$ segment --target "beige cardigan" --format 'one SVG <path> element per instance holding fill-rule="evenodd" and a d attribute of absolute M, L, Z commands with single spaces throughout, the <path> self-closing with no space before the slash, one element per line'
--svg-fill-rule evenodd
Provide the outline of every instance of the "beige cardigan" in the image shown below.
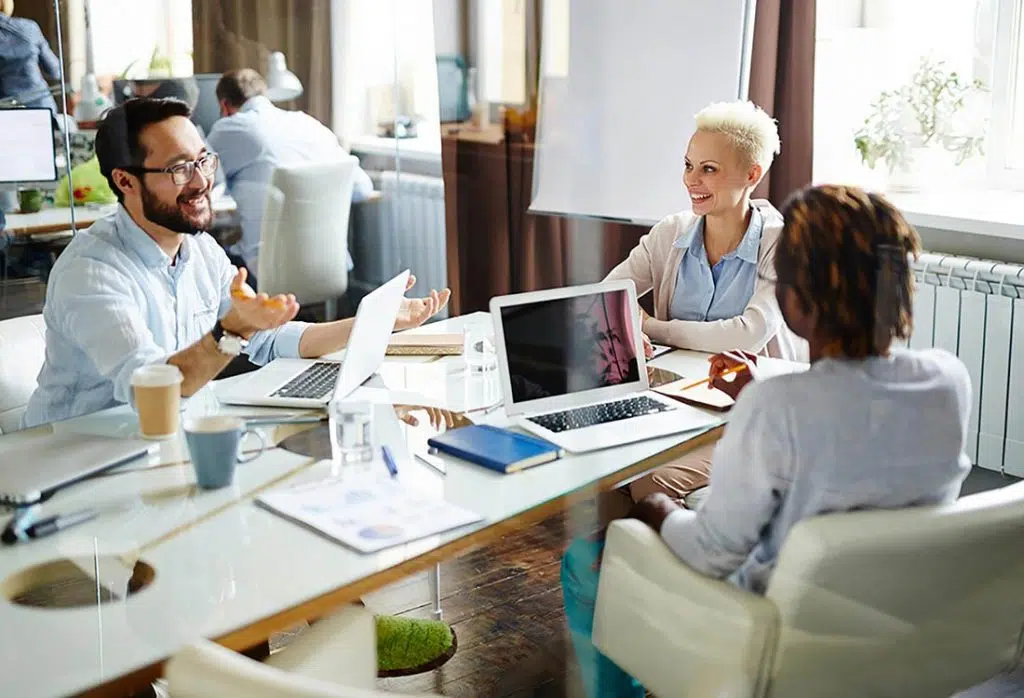
<path fill-rule="evenodd" d="M 633 279 L 639 297 L 654 290 L 654 316 L 644 322 L 643 331 L 655 342 L 698 351 L 715 352 L 739 349 L 779 358 L 802 361 L 808 361 L 807 343 L 795 335 L 786 327 L 776 301 L 774 283 L 764 280 L 774 278 L 774 251 L 782 226 L 782 216 L 767 200 L 755 200 L 751 203 L 763 214 L 764 222 L 758 258 L 758 276 L 753 293 L 742 315 L 725 320 L 701 322 L 669 319 L 669 311 L 684 250 L 673 246 L 676 240 L 690 233 L 698 218 L 688 211 L 674 214 L 663 219 L 644 235 L 628 257 L 608 274 L 607 279 Z"/>

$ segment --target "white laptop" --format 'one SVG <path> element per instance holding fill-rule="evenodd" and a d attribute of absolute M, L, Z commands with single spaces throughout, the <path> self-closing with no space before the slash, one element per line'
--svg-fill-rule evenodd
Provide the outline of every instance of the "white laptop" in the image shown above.
<path fill-rule="evenodd" d="M 515 424 L 571 452 L 585 452 L 707 427 L 718 423 L 720 418 L 651 391 L 642 343 L 635 287 L 630 279 L 597 284 L 496 297 L 490 303 L 505 411 Z"/>
<path fill-rule="evenodd" d="M 347 396 L 373 375 L 383 361 L 405 291 L 410 270 L 406 270 L 363 298 L 359 305 L 344 357 L 341 361 L 305 359 L 277 359 L 258 370 L 216 387 L 216 394 L 220 401 L 227 404 L 308 408 L 323 408 L 333 399 L 341 399 Z"/>
<path fill-rule="evenodd" d="M 126 439 L 79 433 L 65 429 L 58 423 L 5 434 L 0 439 L 0 504 L 28 505 L 45 499 L 58 490 L 97 474 L 120 466 L 158 450 L 158 444 L 135 439 Z"/>

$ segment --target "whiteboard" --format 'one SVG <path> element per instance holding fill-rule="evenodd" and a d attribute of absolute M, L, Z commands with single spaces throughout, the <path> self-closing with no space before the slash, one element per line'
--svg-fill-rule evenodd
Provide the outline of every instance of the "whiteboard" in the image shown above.
<path fill-rule="evenodd" d="M 649 224 L 691 206 L 681 183 L 685 149 L 694 129 L 694 115 L 711 102 L 746 99 L 756 0 L 547 0 L 557 8 L 544 16 L 539 104 L 531 212 L 613 219 Z"/>

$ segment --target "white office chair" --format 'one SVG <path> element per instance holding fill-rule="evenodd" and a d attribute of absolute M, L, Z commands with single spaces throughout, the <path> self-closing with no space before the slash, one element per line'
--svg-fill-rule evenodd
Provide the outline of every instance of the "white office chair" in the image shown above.
<path fill-rule="evenodd" d="M 267 193 L 261 232 L 257 279 L 260 291 L 270 294 L 293 293 L 301 304 L 326 303 L 328 320 L 337 315 L 337 299 L 346 292 L 348 284 L 348 234 L 351 200 L 358 157 L 344 156 L 328 162 L 277 167 Z"/>
<path fill-rule="evenodd" d="M 45 325 L 42 315 L 31 315 L 0 321 L 0 434 L 18 429 L 29 398 L 37 385 L 37 378 L 45 357 Z"/>
<path fill-rule="evenodd" d="M 399 698 L 399 695 L 375 690 L 377 669 L 374 614 L 364 608 L 354 606 L 345 608 L 311 626 L 285 648 L 275 653 L 262 664 L 208 641 L 201 641 L 182 650 L 166 664 L 165 674 L 171 698 L 377 698 L 388 696 Z"/>
<path fill-rule="evenodd" d="M 616 521 L 609 528 L 597 600 L 594 639 L 598 648 L 660 698 L 713 696 L 717 698 L 748 696 L 825 697 L 907 696 L 944 698 L 1018 665 L 1021 659 L 1024 624 L 1024 482 L 962 499 L 945 506 L 834 514 L 808 520 L 795 527 L 785 543 L 764 598 L 702 575 L 679 562 L 654 531 L 636 521 Z"/>

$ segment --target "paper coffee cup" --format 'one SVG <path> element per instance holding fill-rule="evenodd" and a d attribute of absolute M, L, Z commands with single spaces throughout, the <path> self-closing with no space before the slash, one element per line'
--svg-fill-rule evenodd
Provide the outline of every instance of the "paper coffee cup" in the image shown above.
<path fill-rule="evenodd" d="M 149 439 L 165 439 L 175 436 L 179 429 L 182 374 L 176 366 L 165 364 L 142 366 L 132 374 L 131 383 L 134 393 L 136 410 L 139 416 L 140 430 L 142 437 Z"/>

